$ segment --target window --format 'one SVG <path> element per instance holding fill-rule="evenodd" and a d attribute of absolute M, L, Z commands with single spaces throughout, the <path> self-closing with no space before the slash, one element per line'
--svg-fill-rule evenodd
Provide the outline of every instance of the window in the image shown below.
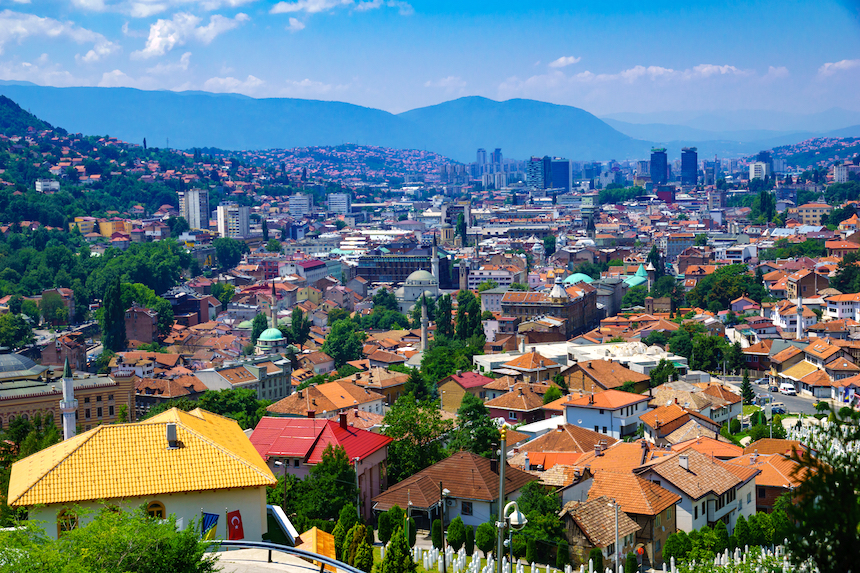
<path fill-rule="evenodd" d="M 607 427 L 605 426 L 603 426 L 603 430 L 602 432 L 603 434 L 607 434 Z"/>
<path fill-rule="evenodd" d="M 698 505 L 694 507 L 694 519 L 698 519 Z"/>
<path fill-rule="evenodd" d="M 96 397 L 96 402 L 101 402 L 102 400 L 102 396 L 100 395 Z"/>
<path fill-rule="evenodd" d="M 85 409 L 85 419 L 90 419 L 90 409 Z"/>
<path fill-rule="evenodd" d="M 672 516 L 672 509 L 671 507 L 666 509 L 666 521 L 671 520 Z"/>
<path fill-rule="evenodd" d="M 149 516 L 154 518 L 161 519 L 165 519 L 166 515 L 165 509 L 164 505 L 160 502 L 156 501 L 151 501 L 147 506 L 146 511 Z"/>
<path fill-rule="evenodd" d="M 112 401 L 114 400 L 114 396 L 113 394 L 109 394 L 107 398 L 108 401 Z"/>
<path fill-rule="evenodd" d="M 101 418 L 103 414 L 103 408 L 99 407 L 98 409 L 97 407 L 97 418 Z"/>
<path fill-rule="evenodd" d="M 84 399 L 84 403 L 86 404 L 90 403 L 90 399 L 89 397 L 85 397 Z"/>
<path fill-rule="evenodd" d="M 747 498 L 747 504 L 750 504 L 752 499 L 752 494 L 750 493 L 748 493 Z"/>
<path fill-rule="evenodd" d="M 599 426 L 595 425 L 594 427 L 594 431 L 599 433 Z"/>
<path fill-rule="evenodd" d="M 114 406 L 112 405 L 108 407 L 108 410 L 109 416 L 113 416 L 115 415 Z"/>
<path fill-rule="evenodd" d="M 660 514 L 657 514 L 656 519 L 656 526 L 659 527 L 661 526 L 661 518 Z"/>
<path fill-rule="evenodd" d="M 298 458 L 294 460 L 294 467 L 298 468 L 299 466 L 300 468 L 300 458 L 299 460 Z"/>
<path fill-rule="evenodd" d="M 472 502 L 462 501 L 461 514 L 469 516 L 473 515 L 473 511 Z"/>
<path fill-rule="evenodd" d="M 758 497 L 760 498 L 764 498 L 765 496 L 765 489 L 761 487 L 759 487 L 758 490 Z"/>
<path fill-rule="evenodd" d="M 509 419 L 514 420 L 518 419 L 517 418 L 517 416 L 516 412 L 509 412 L 509 416 L 508 414 Z"/>
<path fill-rule="evenodd" d="M 599 412 L 600 415 L 603 415 L 604 413 L 604 409 L 600 409 Z"/>
<path fill-rule="evenodd" d="M 72 510 L 64 509 L 57 515 L 57 523 L 58 537 L 64 533 L 78 527 L 78 520 L 77 516 Z"/>

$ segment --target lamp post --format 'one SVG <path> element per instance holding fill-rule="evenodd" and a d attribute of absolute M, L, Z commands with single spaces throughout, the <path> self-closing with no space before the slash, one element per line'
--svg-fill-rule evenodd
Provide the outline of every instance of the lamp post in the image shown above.
<path fill-rule="evenodd" d="M 512 535 L 513 530 L 520 530 L 529 522 L 523 513 L 520 511 L 517 502 L 513 501 L 504 506 L 502 513 L 503 517 L 499 531 L 500 538 L 503 538 L 504 528 L 507 527 L 508 531 L 508 538 L 507 542 L 510 557 L 509 564 L 509 573 L 513 572 L 512 563 L 513 558 Z M 500 553 L 498 563 L 498 571 L 501 572 L 502 562 Z"/>
<path fill-rule="evenodd" d="M 277 461 L 273 461 L 275 466 L 283 466 L 283 472 L 284 484 L 283 491 L 282 508 L 286 514 L 286 499 L 287 485 L 286 474 L 287 476 L 286 468 L 288 462 L 284 461 Z"/>
<path fill-rule="evenodd" d="M 440 524 L 441 528 L 442 556 L 441 554 L 442 562 L 442 573 L 446 573 L 445 535 L 445 529 L 444 525 L 445 513 L 445 507 L 447 498 L 450 493 L 449 489 L 444 489 L 441 481 L 439 482 L 440 492 L 441 514 Z"/>
<path fill-rule="evenodd" d="M 354 468 L 356 477 L 355 485 L 356 489 L 356 504 L 357 516 L 360 522 L 361 518 L 361 508 L 359 482 L 358 465 L 360 462 L 360 457 L 355 457 L 353 460 L 354 464 Z"/>
<path fill-rule="evenodd" d="M 619 537 L 619 525 L 618 520 L 619 518 L 617 501 L 614 498 L 613 501 L 615 512 L 615 567 L 617 572 L 620 573 L 621 571 L 619 554 L 620 556 Z"/>
<path fill-rule="evenodd" d="M 505 519 L 504 516 L 504 508 L 505 490 L 504 479 L 506 456 L 506 427 L 503 426 L 500 431 L 499 468 L 499 490 L 498 505 L 499 509 L 498 518 L 496 525 L 498 530 L 497 541 L 497 573 L 503 573 L 502 568 L 501 557 L 503 553 L 503 543 Z"/>

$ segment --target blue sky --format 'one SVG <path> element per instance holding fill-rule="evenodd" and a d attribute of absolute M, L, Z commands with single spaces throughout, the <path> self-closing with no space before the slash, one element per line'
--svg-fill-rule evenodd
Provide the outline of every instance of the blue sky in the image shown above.
<path fill-rule="evenodd" d="M 860 1 L 691 2 L 567 1 L 550 2 L 365 0 L 0 0 L 0 79 L 29 81 L 43 85 L 129 86 L 144 89 L 197 90 L 240 93 L 255 97 L 294 97 L 337 100 L 399 112 L 467 95 L 504 99 L 522 97 L 581 107 L 594 113 L 756 109 L 806 113 L 838 107 L 860 110 Z"/>

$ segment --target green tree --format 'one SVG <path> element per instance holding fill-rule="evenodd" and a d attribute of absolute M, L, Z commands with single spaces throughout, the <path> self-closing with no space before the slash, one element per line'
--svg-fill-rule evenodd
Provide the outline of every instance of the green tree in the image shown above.
<path fill-rule="evenodd" d="M 406 520 L 407 526 L 407 540 L 410 547 L 414 547 L 417 539 L 417 525 L 415 519 L 411 517 Z"/>
<path fill-rule="evenodd" d="M 441 550 L 443 541 L 443 527 L 442 523 L 440 519 L 433 519 L 431 526 L 431 532 L 432 544 L 434 548 Z"/>
<path fill-rule="evenodd" d="M 304 314 L 301 308 L 296 307 L 292 310 L 290 329 L 292 342 L 300 347 L 308 340 L 310 334 L 311 324 L 310 320 L 304 316 Z"/>
<path fill-rule="evenodd" d="M 261 223 L 261 228 L 262 232 L 263 242 L 269 242 L 269 233 L 267 221 L 265 217 L 263 217 Z M 267 245 L 267 251 L 271 252 L 275 252 L 268 249 Z M 280 245 L 277 250 L 280 251 Z"/>
<path fill-rule="evenodd" d="M 555 386 L 550 386 L 545 393 L 543 399 L 543 404 L 548 404 L 563 397 L 561 389 Z"/>
<path fill-rule="evenodd" d="M 622 308 L 630 308 L 638 306 L 644 306 L 645 297 L 649 294 L 645 285 L 638 285 L 628 289 L 625 293 L 622 299 Z"/>
<path fill-rule="evenodd" d="M 265 248 L 266 251 L 272 253 L 280 253 L 282 248 L 281 244 L 278 240 L 273 238 L 267 241 Z"/>
<path fill-rule="evenodd" d="M 603 571 L 603 555 L 602 550 L 597 548 L 593 548 L 589 553 L 589 562 L 593 565 L 593 571 Z M 588 568 L 591 569 L 591 567 Z"/>
<path fill-rule="evenodd" d="M 548 492 L 538 481 L 531 481 L 521 488 L 521 494 L 518 500 L 518 505 L 522 513 L 527 515 L 533 512 L 537 512 L 543 514 L 557 514 L 561 508 L 558 496 Z"/>
<path fill-rule="evenodd" d="M 61 295 L 55 292 L 51 292 L 43 295 L 41 302 L 41 314 L 46 324 L 54 325 L 67 323 L 69 319 L 69 314 L 68 309 Z"/>
<path fill-rule="evenodd" d="M 244 242 L 229 238 L 218 238 L 213 240 L 212 244 L 214 248 L 219 265 L 223 268 L 227 269 L 237 266 L 241 260 L 242 254 L 248 251 L 248 247 Z"/>
<path fill-rule="evenodd" d="M 345 528 L 339 519 L 332 533 L 333 538 L 334 542 L 335 551 L 335 555 L 342 560 L 343 547 L 345 543 L 344 542 L 346 538 L 347 532 Z"/>
<path fill-rule="evenodd" d="M 394 533 L 398 528 L 402 527 L 405 516 L 404 512 L 399 506 L 394 505 L 387 511 L 381 514 L 378 519 L 378 536 L 380 541 L 383 545 L 388 543 Z"/>
<path fill-rule="evenodd" d="M 743 400 L 744 405 L 751 405 L 755 396 L 754 391 L 751 384 L 749 377 L 749 373 L 748 369 L 744 369 L 741 388 L 741 392 Z"/>
<path fill-rule="evenodd" d="M 743 515 L 739 515 L 735 525 L 734 531 L 732 537 L 732 543 L 734 547 L 744 548 L 746 546 L 750 546 L 753 544 L 749 525 L 746 519 Z"/>
<path fill-rule="evenodd" d="M 496 288 L 500 285 L 494 280 L 490 279 L 483 282 L 478 286 L 478 291 L 479 293 Z"/>
<path fill-rule="evenodd" d="M 467 246 L 468 242 L 467 235 L 467 223 L 465 219 L 464 213 L 460 212 L 458 215 L 456 226 L 456 232 L 461 238 L 463 246 Z"/>
<path fill-rule="evenodd" d="M 718 521 L 714 527 L 714 531 L 716 539 L 716 543 L 714 547 L 714 554 L 720 554 L 730 547 L 730 538 L 726 524 L 722 521 Z"/>
<path fill-rule="evenodd" d="M 653 245 L 646 259 L 646 261 L 652 265 L 655 269 L 654 274 L 655 281 L 665 275 L 665 266 L 663 258 L 655 245 Z"/>
<path fill-rule="evenodd" d="M 528 285 L 524 284 L 525 283 L 514 282 L 509 286 L 509 290 L 514 291 L 528 291 L 529 289 Z"/>
<path fill-rule="evenodd" d="M 555 567 L 561 571 L 564 571 L 566 566 L 570 563 L 570 557 L 569 546 L 566 540 L 559 543 L 557 549 Z"/>
<path fill-rule="evenodd" d="M 420 369 L 416 368 L 410 368 L 409 376 L 404 386 L 404 394 L 411 394 L 419 403 L 434 398 L 436 393 L 433 385 L 422 376 Z"/>
<path fill-rule="evenodd" d="M 402 528 L 394 534 L 379 568 L 379 573 L 417 573 L 417 566 L 413 559 Z"/>
<path fill-rule="evenodd" d="M 688 536 L 682 529 L 669 535 L 664 546 L 662 554 L 664 561 L 668 561 L 673 557 L 677 563 L 686 558 L 692 548 L 692 544 Z"/>
<path fill-rule="evenodd" d="M 29 317 L 34 320 L 38 321 L 41 313 L 37 304 L 32 300 L 27 299 L 22 302 L 21 309 L 21 314 L 25 315 Z"/>
<path fill-rule="evenodd" d="M 460 340 L 466 340 L 473 336 L 482 334 L 480 303 L 471 291 L 465 290 L 459 293 L 457 298 L 458 302 L 458 307 L 456 321 L 456 337 Z"/>
<path fill-rule="evenodd" d="M 215 282 L 212 287 L 212 296 L 218 299 L 222 306 L 222 308 L 226 310 L 229 303 L 232 299 L 236 291 L 235 286 L 228 283 Z"/>
<path fill-rule="evenodd" d="M 534 563 L 538 559 L 537 554 L 537 544 L 535 539 L 531 537 L 526 539 L 526 561 L 530 563 Z"/>
<path fill-rule="evenodd" d="M 467 526 L 466 528 L 465 551 L 468 557 L 472 557 L 474 553 L 475 545 L 475 532 L 473 526 Z"/>
<path fill-rule="evenodd" d="M 347 534 L 344 543 L 343 555 L 341 560 L 350 565 L 354 565 L 356 553 L 362 542 L 366 542 L 366 526 L 360 523 L 356 523 Z"/>
<path fill-rule="evenodd" d="M 399 311 L 399 305 L 394 294 L 387 289 L 381 288 L 372 296 L 373 308 L 376 309 L 380 308 L 382 309 L 394 311 Z"/>
<path fill-rule="evenodd" d="M 637 573 L 639 568 L 638 565 L 638 561 L 635 553 L 630 552 L 626 556 L 624 564 L 624 573 Z"/>
<path fill-rule="evenodd" d="M 35 341 L 32 329 L 27 321 L 20 314 L 5 314 L 0 316 L 0 345 L 9 348 L 14 349 L 30 345 Z"/>
<path fill-rule="evenodd" d="M 488 558 L 491 552 L 493 552 L 496 547 L 496 543 L 497 539 L 495 526 L 491 523 L 483 523 L 478 526 L 475 537 L 475 541 L 478 548 L 480 550 L 484 553 L 484 557 Z"/>
<path fill-rule="evenodd" d="M 668 381 L 677 379 L 677 371 L 673 364 L 665 359 L 661 359 L 657 366 L 649 372 L 650 381 L 650 385 L 652 388 L 667 383 Z"/>
<path fill-rule="evenodd" d="M 374 565 L 373 551 L 371 546 L 365 538 L 357 549 L 353 565 L 358 569 L 366 573 L 371 573 Z"/>
<path fill-rule="evenodd" d="M 436 316 L 436 336 L 450 338 L 453 336 L 452 314 L 452 301 L 450 295 L 445 294 L 438 301 Z"/>
<path fill-rule="evenodd" d="M 429 403 L 419 404 L 409 395 L 399 397 L 386 414 L 383 423 L 383 433 L 395 440 L 388 446 L 389 458 L 389 478 L 395 483 L 443 459 L 445 455 L 441 438 L 451 431 L 452 425 L 451 421 L 442 419 L 438 404 Z"/>
<path fill-rule="evenodd" d="M 344 506 L 356 499 L 355 472 L 342 445 L 334 448 L 330 443 L 323 452 L 321 461 L 312 467 L 308 476 L 305 490 L 303 508 L 305 514 L 320 519 L 331 519 L 338 515 Z"/>
<path fill-rule="evenodd" d="M 555 253 L 556 249 L 556 237 L 553 235 L 547 235 L 543 240 L 543 244 L 546 256 L 548 257 Z"/>
<path fill-rule="evenodd" d="M 357 511 L 355 506 L 351 501 L 342 507 L 338 515 L 338 521 L 343 527 L 345 534 L 351 530 L 359 521 Z M 342 544 L 336 546 L 341 548 Z"/>
<path fill-rule="evenodd" d="M 120 282 L 117 276 L 108 286 L 103 298 L 102 341 L 104 348 L 115 352 L 126 350 L 127 342 L 125 324 L 125 310 L 122 306 Z"/>
<path fill-rule="evenodd" d="M 251 344 L 256 344 L 259 337 L 268 327 L 268 322 L 266 316 L 261 313 L 256 315 L 252 322 L 251 338 Z"/>
<path fill-rule="evenodd" d="M 694 246 L 703 246 L 707 245 L 707 242 L 708 238 L 706 234 L 699 234 L 695 236 L 694 242 Z"/>
<path fill-rule="evenodd" d="M 449 449 L 454 452 L 459 451 L 470 451 L 478 455 L 486 457 L 493 455 L 494 448 L 499 442 L 499 432 L 482 400 L 473 394 L 466 392 L 458 410 L 458 427 Z"/>
<path fill-rule="evenodd" d="M 448 544 L 453 548 L 455 552 L 458 552 L 465 542 L 467 533 L 466 532 L 467 527 L 464 523 L 460 516 L 456 516 L 450 523 L 447 530 L 447 536 L 446 536 Z"/>
<path fill-rule="evenodd" d="M 354 322 L 347 320 L 341 320 L 334 323 L 325 339 L 322 350 L 334 360 L 336 369 L 351 361 L 360 359 L 362 355 L 363 342 L 366 338 L 366 333 L 362 331 L 358 331 Z"/>
<path fill-rule="evenodd" d="M 47 535 L 34 524 L 5 532 L 0 543 L 6 550 L 0 568 L 0 572 L 35 573 L 46 571 L 65 571 L 69 572 L 104 571 L 155 573 L 170 571 L 180 573 L 207 573 L 217 571 L 217 557 L 208 552 L 209 544 L 199 539 L 199 530 L 193 527 L 179 528 L 173 516 L 163 520 L 153 519 L 146 515 L 144 508 L 138 508 L 132 511 L 113 511 L 107 508 L 97 512 L 91 520 L 81 519 L 84 510 L 77 509 L 80 526 L 67 532 L 57 540 Z"/>
<path fill-rule="evenodd" d="M 796 565 L 811 560 L 821 573 L 844 571 L 855 567 L 857 534 L 860 529 L 860 498 L 856 495 L 860 488 L 860 468 L 855 455 L 849 454 L 851 444 L 860 443 L 860 422 L 854 418 L 846 419 L 832 411 L 833 423 L 818 428 L 815 438 L 814 448 L 793 456 L 798 465 L 795 476 L 802 476 L 803 480 L 793 493 L 791 499 L 794 503 L 779 502 L 780 508 L 784 508 L 792 525 L 786 533 L 783 529 L 784 523 L 773 534 L 776 539 L 787 538 L 789 554 Z"/>

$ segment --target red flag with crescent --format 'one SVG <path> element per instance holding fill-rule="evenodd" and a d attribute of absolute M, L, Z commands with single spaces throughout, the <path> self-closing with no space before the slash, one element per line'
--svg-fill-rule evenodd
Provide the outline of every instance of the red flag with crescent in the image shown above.
<path fill-rule="evenodd" d="M 227 514 L 228 522 L 228 540 L 240 540 L 244 539 L 244 535 L 243 526 L 239 510 L 235 510 Z"/>

